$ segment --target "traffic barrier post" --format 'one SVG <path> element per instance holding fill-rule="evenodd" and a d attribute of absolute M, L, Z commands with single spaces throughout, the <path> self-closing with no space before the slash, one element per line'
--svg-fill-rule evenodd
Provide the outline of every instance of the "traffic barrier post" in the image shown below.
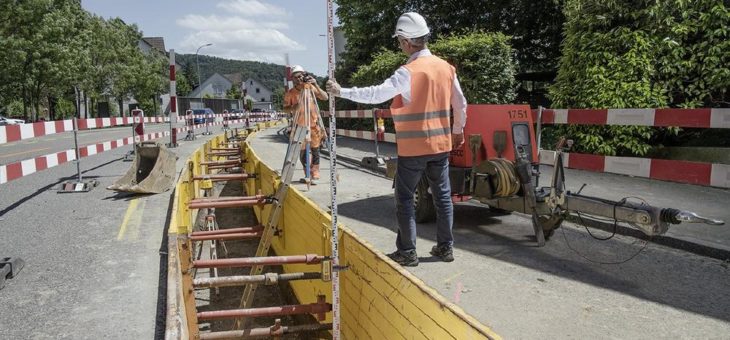
<path fill-rule="evenodd" d="M 98 185 L 98 181 L 94 180 L 84 182 L 83 180 L 82 173 L 80 167 L 80 163 L 81 155 L 79 150 L 78 139 L 78 119 L 74 116 L 73 123 L 73 127 L 75 150 L 75 160 L 77 171 L 77 180 L 73 181 L 67 181 L 61 184 L 61 187 L 58 192 L 63 193 L 88 192 L 94 187 Z"/>
<path fill-rule="evenodd" d="M 169 119 L 170 137 L 170 141 L 167 145 L 168 148 L 172 148 L 177 147 L 177 132 L 173 125 L 173 120 L 177 120 L 177 104 L 176 87 L 176 83 L 175 54 L 174 49 L 171 49 L 169 53 L 170 55 L 169 63 L 170 85 L 170 106 Z"/>
<path fill-rule="evenodd" d="M 212 117 L 211 116 L 210 114 L 204 114 L 203 118 L 204 122 L 203 122 L 205 126 L 206 130 L 203 134 L 204 135 L 210 135 L 211 133 L 209 130 L 209 124 L 208 119 Z"/>
<path fill-rule="evenodd" d="M 193 111 L 189 109 L 187 109 L 185 115 L 185 124 L 187 132 L 187 136 L 186 134 L 185 140 L 190 141 L 195 140 L 195 135 L 193 129 L 194 122 Z"/>
<path fill-rule="evenodd" d="M 144 133 L 144 114 L 143 110 L 139 109 L 133 109 L 132 112 L 132 121 L 133 119 L 132 128 L 132 138 L 131 149 L 125 156 L 123 160 L 126 161 L 132 161 L 134 157 L 135 153 L 135 145 L 143 139 Z"/>

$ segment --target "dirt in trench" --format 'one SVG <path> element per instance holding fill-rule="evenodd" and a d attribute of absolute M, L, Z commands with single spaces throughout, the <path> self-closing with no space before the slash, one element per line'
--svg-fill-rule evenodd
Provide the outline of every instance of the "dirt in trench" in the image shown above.
<path fill-rule="evenodd" d="M 244 287 L 220 287 L 217 294 L 215 288 L 196 290 L 196 302 L 198 312 L 206 311 L 238 309 Z M 255 294 L 253 308 L 298 304 L 288 283 L 284 282 L 273 286 L 259 285 Z M 220 229 L 252 226 L 258 223 L 252 209 L 245 207 L 239 208 L 222 208 L 216 209 L 216 219 Z M 250 257 L 254 256 L 258 247 L 259 239 L 250 240 L 225 241 L 225 251 L 222 243 L 218 245 L 218 258 Z M 275 324 L 275 319 L 281 319 L 281 325 L 293 325 L 317 323 L 316 319 L 309 315 L 297 316 L 267 317 L 253 318 L 247 328 L 267 328 Z M 201 333 L 233 330 L 235 319 L 215 320 L 199 322 Z M 232 181 L 224 184 L 217 184 L 215 190 L 221 196 L 241 196 L 246 195 L 240 182 Z M 248 275 L 251 268 L 220 268 L 217 276 Z M 315 339 L 330 338 L 326 334 L 316 333 L 303 333 L 283 336 L 282 339 Z M 201 256 L 202 260 L 210 258 L 209 241 L 205 241 Z M 264 272 L 282 273 L 282 266 L 266 266 Z M 202 269 L 197 272 L 197 277 L 210 277 L 213 269 Z M 204 225 L 202 213 L 198 221 L 198 226 Z M 268 256 L 276 256 L 272 249 Z"/>

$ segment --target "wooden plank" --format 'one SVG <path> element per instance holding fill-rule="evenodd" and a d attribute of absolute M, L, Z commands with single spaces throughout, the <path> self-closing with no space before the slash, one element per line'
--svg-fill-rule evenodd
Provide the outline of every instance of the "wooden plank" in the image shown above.
<path fill-rule="evenodd" d="M 369 285 L 362 285 L 363 289 L 357 292 L 358 298 L 348 294 L 353 300 L 357 299 L 357 304 L 355 304 L 356 311 L 352 311 L 356 316 L 359 324 L 370 336 L 374 332 L 369 330 L 368 322 L 374 325 L 379 325 L 384 333 L 391 335 L 395 335 L 399 338 L 424 336 L 419 333 L 405 333 L 404 331 L 411 327 L 405 325 L 409 323 L 408 319 L 401 315 L 393 316 L 389 307 L 379 304 L 382 300 L 378 294 L 373 294 L 372 289 L 368 290 Z M 354 290 L 352 286 L 352 280 L 343 280 L 343 287 Z M 381 339 L 392 338 L 392 336 L 380 337 Z M 367 318 L 367 322 L 362 322 L 364 318 Z"/>

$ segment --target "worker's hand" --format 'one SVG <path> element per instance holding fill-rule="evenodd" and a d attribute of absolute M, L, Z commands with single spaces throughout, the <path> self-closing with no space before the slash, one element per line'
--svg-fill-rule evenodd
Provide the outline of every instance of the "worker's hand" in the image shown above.
<path fill-rule="evenodd" d="M 326 91 L 331 94 L 335 96 L 339 96 L 341 91 L 341 89 L 340 85 L 336 82 L 332 80 L 328 80 L 326 84 Z"/>
<path fill-rule="evenodd" d="M 464 135 L 463 133 L 461 134 L 452 134 L 452 150 L 460 148 L 464 143 Z"/>
<path fill-rule="evenodd" d="M 307 77 L 305 81 L 307 82 L 305 83 L 316 85 L 314 86 L 318 86 L 316 79 L 312 76 L 308 77 Z"/>

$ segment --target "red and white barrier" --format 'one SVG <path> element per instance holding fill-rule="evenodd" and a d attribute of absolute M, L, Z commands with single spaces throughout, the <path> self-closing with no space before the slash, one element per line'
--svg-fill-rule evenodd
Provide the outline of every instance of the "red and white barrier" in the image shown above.
<path fill-rule="evenodd" d="M 374 131 L 347 130 L 341 129 L 337 129 L 337 135 L 354 138 L 361 139 L 370 140 L 374 140 L 376 135 Z M 384 133 L 384 139 L 380 140 L 382 141 L 394 143 L 396 142 L 395 135 L 394 133 Z"/>
<path fill-rule="evenodd" d="M 9 164 L 5 165 L 0 165 L 0 184 L 44 170 L 68 162 L 74 161 L 76 158 L 74 149 L 67 150 Z M 103 142 L 89 145 L 79 148 L 80 157 L 85 157 L 94 155 L 133 143 L 133 137 L 126 138 Z M 159 132 L 148 134 L 143 136 L 142 141 L 157 139 L 170 134 L 168 132 Z"/>
<path fill-rule="evenodd" d="M 564 167 L 599 172 L 604 172 L 669 181 L 726 188 L 730 188 L 730 165 L 683 161 L 654 159 L 635 157 L 620 157 L 570 153 L 564 153 Z M 551 109 L 543 109 L 542 122 L 548 124 L 604 125 L 636 125 L 661 127 L 674 126 L 689 128 L 730 128 L 730 109 L 703 108 L 705 109 L 567 109 L 563 110 Z M 375 117 L 390 118 L 389 110 L 366 110 L 336 111 L 336 118 L 371 118 Z M 375 140 L 377 134 L 373 131 L 337 129 L 337 135 L 366 140 Z M 540 150 L 540 163 L 553 165 L 555 151 Z M 384 133 L 380 141 L 396 143 L 394 133 Z M 533 110 L 533 116 L 537 120 L 537 110 Z"/>
<path fill-rule="evenodd" d="M 376 110 L 340 110 L 335 112 L 336 118 L 373 118 Z M 322 115 L 329 118 L 329 112 L 323 110 Z"/>
<path fill-rule="evenodd" d="M 67 150 L 42 156 L 5 165 L 0 165 L 0 184 L 44 170 L 76 159 L 74 149 Z M 79 148 L 79 153 L 82 158 L 115 149 L 123 146 L 132 144 L 134 142 L 133 137 L 125 138 L 88 145 Z M 171 135 L 169 131 L 146 134 L 140 140 L 145 141 L 156 139 Z M 245 119 L 226 121 L 226 124 L 246 123 Z M 223 125 L 223 121 L 222 122 L 208 123 L 208 126 Z M 177 133 L 182 133 L 186 131 L 185 127 L 175 129 Z M 203 124 L 193 126 L 193 129 L 199 129 L 205 126 Z"/>
<path fill-rule="evenodd" d="M 0 144 L 7 143 L 49 135 L 60 133 L 73 131 L 73 120 L 63 120 L 61 121 L 39 122 L 28 124 L 24 124 L 0 126 Z M 130 125 L 134 122 L 131 117 L 117 117 L 115 118 L 104 118 L 78 119 L 79 130 L 84 130 L 117 126 Z M 170 120 L 167 117 L 145 117 L 144 123 L 162 123 Z"/>
<path fill-rule="evenodd" d="M 673 109 L 648 109 L 543 109 L 542 124 L 606 125 L 632 125 L 662 127 L 707 128 L 730 128 L 730 109 L 726 108 Z M 537 110 L 533 110 L 533 119 L 537 119 Z"/>
<path fill-rule="evenodd" d="M 668 160 L 632 157 L 620 157 L 573 153 L 563 153 L 564 166 L 568 168 L 598 172 L 621 174 L 630 176 L 677 182 L 726 188 L 730 188 L 730 165 L 674 160 Z M 540 163 L 552 165 L 554 161 L 555 151 L 540 150 Z"/>

